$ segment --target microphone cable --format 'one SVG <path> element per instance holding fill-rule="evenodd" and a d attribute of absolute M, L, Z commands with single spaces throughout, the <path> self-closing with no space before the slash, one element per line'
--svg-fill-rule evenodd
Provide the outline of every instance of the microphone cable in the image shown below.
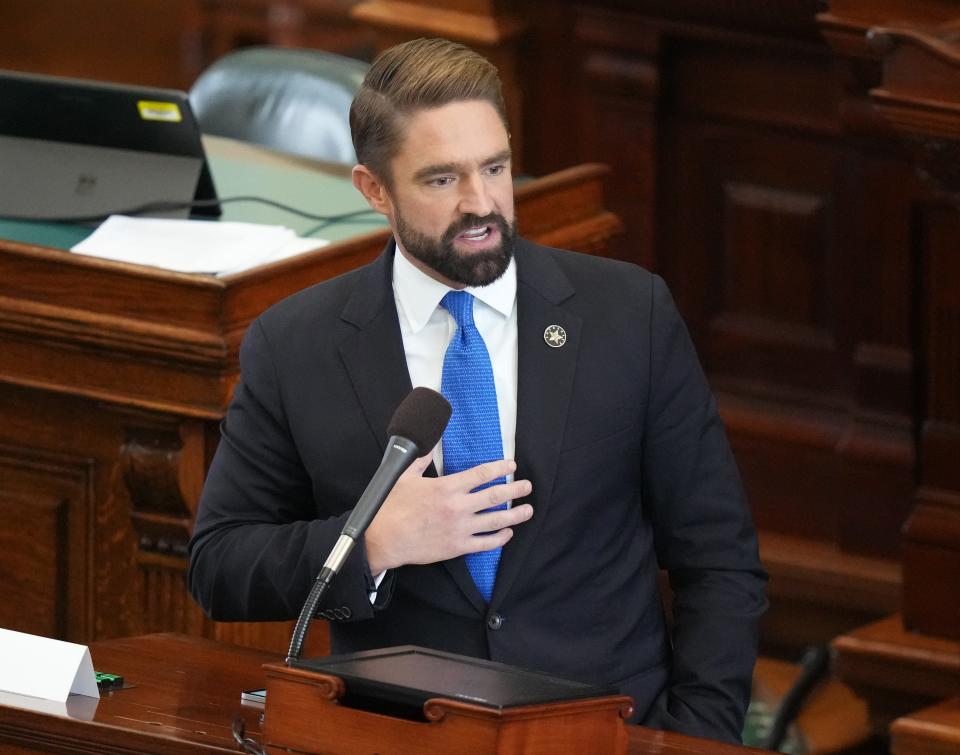
<path fill-rule="evenodd" d="M 139 216 L 185 209 L 206 209 L 223 204 L 245 202 L 262 204 L 310 220 L 318 221 L 319 225 L 310 229 L 304 236 L 309 236 L 330 225 L 347 221 L 382 224 L 381 215 L 371 208 L 330 215 L 318 214 L 264 197 L 252 195 L 240 195 L 215 199 L 180 201 L 157 200 L 123 209 L 118 209 L 96 214 L 42 218 L 15 216 L 4 216 L 4 219 L 36 222 L 81 224 L 102 222 L 112 215 Z M 377 217 L 364 217 L 373 215 Z"/>

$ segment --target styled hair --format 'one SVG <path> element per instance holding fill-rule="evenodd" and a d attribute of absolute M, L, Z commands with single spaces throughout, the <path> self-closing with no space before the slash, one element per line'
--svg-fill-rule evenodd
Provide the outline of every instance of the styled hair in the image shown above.
<path fill-rule="evenodd" d="M 387 183 L 391 180 L 389 166 L 399 149 L 406 120 L 419 109 L 438 107 L 458 101 L 479 100 L 489 102 L 497 111 L 505 127 L 509 130 L 499 77 L 496 67 L 487 59 L 465 46 L 440 38 L 419 38 L 387 49 L 374 60 L 350 108 L 350 123 L 353 142 L 358 161 Z"/>

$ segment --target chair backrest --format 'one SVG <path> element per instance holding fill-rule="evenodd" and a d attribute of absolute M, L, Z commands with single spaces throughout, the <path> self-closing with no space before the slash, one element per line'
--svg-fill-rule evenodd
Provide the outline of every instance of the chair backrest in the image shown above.
<path fill-rule="evenodd" d="M 348 119 L 350 105 L 369 66 L 362 61 L 327 52 L 269 47 L 256 47 L 235 51 L 218 60 L 199 77 L 189 92 L 190 101 L 202 132 L 250 142 L 289 153 L 325 161 L 352 164 L 355 160 Z"/>

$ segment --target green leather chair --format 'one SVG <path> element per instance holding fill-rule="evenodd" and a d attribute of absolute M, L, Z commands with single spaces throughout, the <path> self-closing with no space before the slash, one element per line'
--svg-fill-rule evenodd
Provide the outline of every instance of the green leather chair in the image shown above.
<path fill-rule="evenodd" d="M 189 93 L 190 102 L 203 133 L 227 137 L 318 160 L 352 165 L 355 161 L 348 119 L 350 105 L 368 68 L 366 62 L 327 52 L 269 47 L 253 47 L 232 52 L 217 61 L 198 78 Z"/>

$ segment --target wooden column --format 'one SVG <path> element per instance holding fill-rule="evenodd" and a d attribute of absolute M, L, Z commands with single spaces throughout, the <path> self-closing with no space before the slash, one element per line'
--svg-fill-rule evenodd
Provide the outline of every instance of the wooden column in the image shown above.
<path fill-rule="evenodd" d="M 834 643 L 836 672 L 868 697 L 877 729 L 885 729 L 892 718 L 956 693 L 960 679 L 960 485 L 960 254 L 956 253 L 960 229 L 960 46 L 957 42 L 958 16 L 956 4 L 938 0 L 867 2 L 863 0 L 834 0 L 819 20 L 836 51 L 846 55 L 853 75 L 865 70 L 866 60 L 877 62 L 876 74 L 860 104 L 858 122 L 872 121 L 876 131 L 896 135 L 913 162 L 923 187 L 913 204 L 910 249 L 911 335 L 915 377 L 913 396 L 917 457 L 911 510 L 902 530 L 902 613 L 839 637 Z M 894 730 L 895 752 L 920 752 L 907 742 L 918 721 L 902 723 Z"/>
<path fill-rule="evenodd" d="M 919 480 L 914 509 L 904 528 L 903 564 L 904 574 L 903 614 L 906 628 L 960 640 L 960 258 L 954 241 L 960 233 L 960 44 L 956 41 L 957 20 L 939 23 L 937 17 L 920 15 L 913 26 L 874 27 L 867 35 L 884 60 L 882 84 L 870 92 L 877 109 L 916 151 L 918 168 L 937 193 L 932 201 L 919 208 L 917 234 L 917 328 L 922 366 Z"/>

